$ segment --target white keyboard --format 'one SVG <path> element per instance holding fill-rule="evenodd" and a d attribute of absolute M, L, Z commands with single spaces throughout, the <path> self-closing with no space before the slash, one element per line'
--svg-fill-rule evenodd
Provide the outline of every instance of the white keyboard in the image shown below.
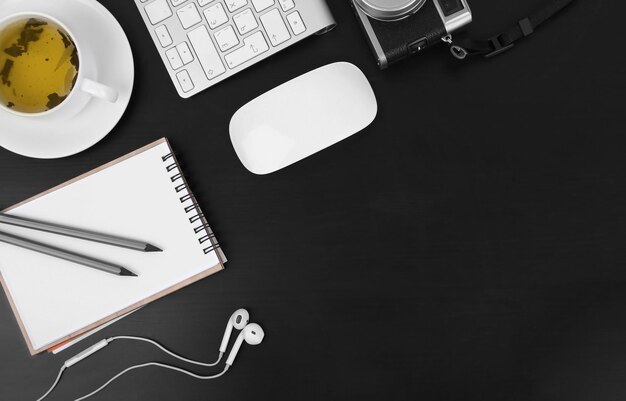
<path fill-rule="evenodd" d="M 311 35 L 328 31 L 336 25 L 325 0 L 135 0 L 137 5 L 180 96 L 188 98 L 295 43 Z"/>

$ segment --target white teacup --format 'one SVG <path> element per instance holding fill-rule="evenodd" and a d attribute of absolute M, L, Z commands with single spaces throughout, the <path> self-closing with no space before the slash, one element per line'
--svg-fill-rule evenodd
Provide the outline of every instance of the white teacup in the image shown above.
<path fill-rule="evenodd" d="M 47 111 L 35 113 L 27 113 L 14 110 L 0 103 L 0 109 L 9 113 L 25 118 L 61 118 L 66 119 L 72 117 L 80 112 L 92 98 L 94 98 L 113 103 L 117 102 L 119 95 L 118 90 L 98 82 L 97 81 L 97 75 L 98 71 L 96 63 L 96 59 L 89 50 L 81 45 L 81 39 L 74 34 L 71 28 L 54 16 L 39 12 L 23 12 L 10 15 L 0 19 L 0 32 L 14 22 L 31 18 L 38 18 L 51 21 L 63 29 L 70 37 L 76 47 L 80 64 L 76 81 L 71 91 L 65 100 L 57 106 Z"/>

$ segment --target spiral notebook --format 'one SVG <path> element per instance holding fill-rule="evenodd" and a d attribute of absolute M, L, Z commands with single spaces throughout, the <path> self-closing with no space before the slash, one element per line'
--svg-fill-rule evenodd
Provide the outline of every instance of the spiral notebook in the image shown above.
<path fill-rule="evenodd" d="M 217 241 L 185 179 L 168 141 L 163 139 L 8 209 L 5 213 L 131 238 L 142 239 L 163 249 L 163 253 L 145 253 L 9 226 L 0 228 L 6 232 L 122 265 L 138 273 L 138 277 L 120 277 L 0 243 L 0 280 L 30 351 L 33 355 L 85 334 L 123 315 L 223 269 L 226 260 Z"/>

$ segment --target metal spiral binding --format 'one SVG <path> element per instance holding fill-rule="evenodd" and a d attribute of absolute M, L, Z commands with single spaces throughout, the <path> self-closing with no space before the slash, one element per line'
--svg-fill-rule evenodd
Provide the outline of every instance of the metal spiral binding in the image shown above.
<path fill-rule="evenodd" d="M 191 224 L 201 223 L 200 225 L 194 228 L 194 233 L 198 235 L 204 232 L 206 234 L 198 239 L 199 243 L 203 245 L 208 242 L 212 245 L 203 249 L 204 254 L 208 254 L 220 248 L 219 243 L 215 242 L 216 237 L 206 221 L 203 213 L 200 208 L 200 206 L 185 180 L 178 163 L 173 152 L 162 157 L 162 162 L 172 161 L 166 168 L 167 172 L 175 174 L 170 177 L 172 183 L 182 182 L 174 187 L 177 194 L 186 189 L 188 193 L 178 198 L 181 204 L 191 203 L 184 207 L 185 214 L 189 214 L 195 211 L 196 213 L 188 218 Z"/>

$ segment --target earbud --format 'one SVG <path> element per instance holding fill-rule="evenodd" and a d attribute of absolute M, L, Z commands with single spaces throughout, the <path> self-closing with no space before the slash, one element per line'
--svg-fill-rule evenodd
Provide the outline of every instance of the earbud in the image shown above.
<path fill-rule="evenodd" d="M 240 330 L 245 328 L 249 321 L 249 312 L 245 309 L 239 309 L 233 313 L 227 324 L 220 348 L 219 349 L 221 354 L 225 353 L 233 328 Z"/>
<path fill-rule="evenodd" d="M 235 342 L 226 362 L 226 366 L 232 366 L 235 358 L 244 340 L 250 345 L 258 345 L 263 341 L 265 334 L 262 328 L 258 324 L 254 323 L 250 323 L 242 330 Z"/>

